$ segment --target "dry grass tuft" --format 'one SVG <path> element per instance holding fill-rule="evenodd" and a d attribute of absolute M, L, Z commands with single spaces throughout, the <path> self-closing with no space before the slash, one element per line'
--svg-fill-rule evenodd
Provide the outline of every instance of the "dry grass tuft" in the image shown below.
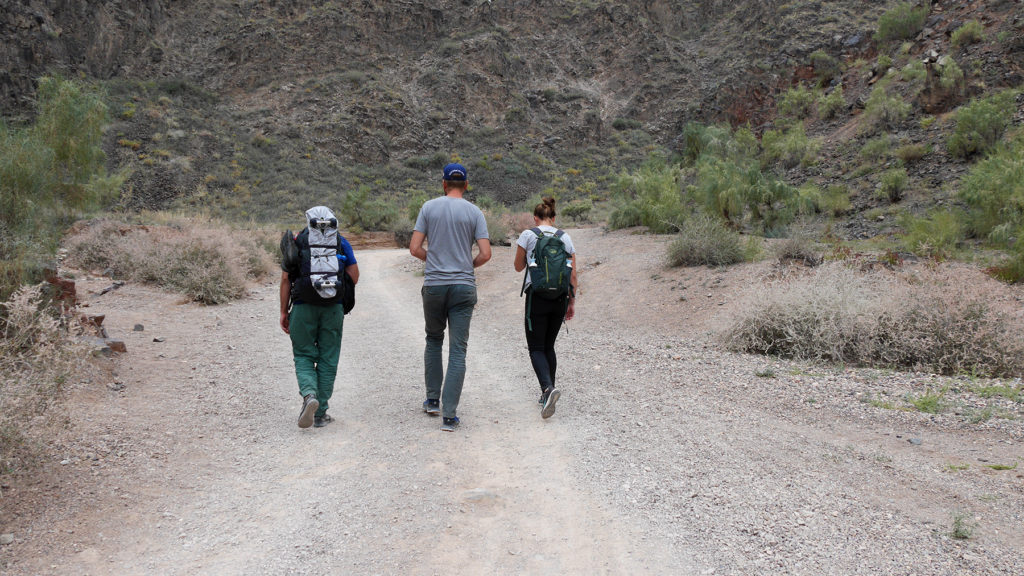
<path fill-rule="evenodd" d="M 73 374 L 79 377 L 88 370 L 87 349 L 71 336 L 60 318 L 47 303 L 44 284 L 19 288 L 6 302 L 0 303 L 0 474 L 30 468 L 46 439 L 52 436 L 60 419 L 54 417 L 54 409 L 60 398 L 65 384 Z"/>
<path fill-rule="evenodd" d="M 1024 375 L 1024 340 L 1019 322 L 992 308 L 991 303 L 998 301 L 982 286 L 972 285 L 946 286 L 922 273 L 910 278 L 883 272 L 861 273 L 836 262 L 819 267 L 811 274 L 781 279 L 755 292 L 737 311 L 724 336 L 729 348 L 739 351 L 869 366 L 924 370 L 945 374 L 968 373 L 1000 377 Z"/>
<path fill-rule="evenodd" d="M 201 227 L 193 223 L 162 226 L 132 226 L 107 220 L 95 221 L 67 242 L 69 265 L 92 270 L 103 270 L 111 276 L 154 285 L 185 295 L 189 300 L 207 304 L 219 304 L 244 296 L 246 280 L 262 280 L 272 268 L 273 260 L 267 249 L 268 244 L 259 234 L 228 229 L 222 226 Z"/>

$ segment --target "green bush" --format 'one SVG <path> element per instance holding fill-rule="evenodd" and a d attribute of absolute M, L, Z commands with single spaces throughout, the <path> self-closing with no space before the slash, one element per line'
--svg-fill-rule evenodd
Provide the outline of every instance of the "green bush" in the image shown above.
<path fill-rule="evenodd" d="M 880 82 L 872 91 L 865 106 L 865 110 L 862 116 L 862 131 L 872 133 L 880 129 L 889 129 L 894 128 L 907 117 L 910 111 L 910 104 L 904 101 L 898 96 L 889 96 L 886 87 L 886 83 Z"/>
<path fill-rule="evenodd" d="M 786 91 L 779 100 L 777 108 L 778 115 L 780 119 L 795 121 L 805 119 L 811 115 L 815 101 L 815 93 L 802 84 L 801 84 Z"/>
<path fill-rule="evenodd" d="M 956 116 L 956 126 L 947 143 L 950 154 L 964 158 L 982 152 L 996 144 L 1012 121 L 1015 110 L 1015 91 L 1006 90 L 971 102 L 961 107 Z"/>
<path fill-rule="evenodd" d="M 884 134 L 868 140 L 862 147 L 859 154 L 865 160 L 874 162 L 888 157 L 892 144 L 892 137 L 888 134 Z"/>
<path fill-rule="evenodd" d="M 764 173 L 757 164 L 709 157 L 702 159 L 697 168 L 697 184 L 693 191 L 696 199 L 703 207 L 706 213 L 716 215 L 737 226 L 741 225 L 748 219 L 765 233 L 776 234 L 791 221 L 795 210 L 792 202 L 796 199 L 796 190 L 778 178 Z"/>
<path fill-rule="evenodd" d="M 632 202 L 630 202 L 613 210 L 609 217 L 608 224 L 609 229 L 614 230 L 631 227 L 640 226 L 642 222 L 642 215 L 639 206 Z"/>
<path fill-rule="evenodd" d="M 593 208 L 593 203 L 589 200 L 577 200 L 570 203 L 560 210 L 560 213 L 566 217 L 578 222 L 582 222 L 587 220 Z"/>
<path fill-rule="evenodd" d="M 726 159 L 737 158 L 741 159 L 753 157 L 757 153 L 758 145 L 756 138 L 749 129 L 742 128 L 734 131 L 727 126 L 719 125 L 704 125 L 694 122 L 689 122 L 685 127 L 682 135 L 683 145 L 682 155 L 691 163 L 695 163 L 704 155 Z"/>
<path fill-rule="evenodd" d="M 984 37 L 984 30 L 982 24 L 977 20 L 972 19 L 965 23 L 952 33 L 951 39 L 954 46 L 960 47 L 983 41 Z"/>
<path fill-rule="evenodd" d="M 893 66 L 893 60 L 889 55 L 885 54 L 880 54 L 877 59 L 876 64 L 876 69 L 879 74 L 885 75 L 889 69 Z"/>
<path fill-rule="evenodd" d="M 935 209 L 925 217 L 904 216 L 901 223 L 904 230 L 902 244 L 911 252 L 920 256 L 941 260 L 951 258 L 963 237 L 962 216 L 948 210 L 940 209 Z"/>
<path fill-rule="evenodd" d="M 881 176 L 879 187 L 879 195 L 894 203 L 901 200 L 907 185 L 908 176 L 905 168 L 894 168 L 884 172 Z"/>
<path fill-rule="evenodd" d="M 743 261 L 743 244 L 739 234 L 725 227 L 719 220 L 701 215 L 696 215 L 687 220 L 682 226 L 676 239 L 671 242 L 668 248 L 668 258 L 670 266 L 696 266 L 700 265 L 721 266 Z"/>
<path fill-rule="evenodd" d="M 819 85 L 825 85 L 840 72 L 839 62 L 833 57 L 821 49 L 813 51 L 809 56 L 809 61 L 815 72 Z"/>
<path fill-rule="evenodd" d="M 612 123 L 612 127 L 617 130 L 623 130 L 638 129 L 643 125 L 639 121 L 632 119 L 625 118 L 621 117 L 616 117 Z"/>
<path fill-rule="evenodd" d="M 767 162 L 777 162 L 786 168 L 792 168 L 798 165 L 810 165 L 815 163 L 821 144 L 820 140 L 807 138 L 803 123 L 796 123 L 787 130 L 783 131 L 767 130 L 762 137 L 762 145 L 764 149 L 764 157 Z"/>
<path fill-rule="evenodd" d="M 919 82 L 924 80 L 927 76 L 927 70 L 922 61 L 918 59 L 914 59 L 907 63 L 900 72 L 901 79 L 906 82 Z"/>
<path fill-rule="evenodd" d="M 817 111 L 820 118 L 826 120 L 834 118 L 842 110 L 846 107 L 842 86 L 837 86 L 829 93 L 819 95 L 817 103 Z"/>
<path fill-rule="evenodd" d="M 1024 238 L 1024 169 L 1024 135 L 1019 135 L 1010 142 L 997 146 L 985 159 L 974 165 L 962 182 L 960 197 L 968 207 L 967 220 L 968 233 L 976 237 L 985 238 L 999 245 L 1010 247 L 1012 238 L 1016 237 L 1018 247 L 1024 244 L 1019 238 Z"/>
<path fill-rule="evenodd" d="M 839 216 L 850 211 L 852 207 L 847 187 L 839 185 L 834 185 L 827 188 L 821 196 L 819 204 L 819 208 L 820 212 L 833 216 Z"/>
<path fill-rule="evenodd" d="M 375 190 L 371 186 L 363 185 L 353 191 L 348 192 L 341 203 L 340 211 L 346 226 L 355 232 L 364 231 L 379 231 L 388 230 L 391 224 L 398 217 L 398 210 L 391 202 L 378 195 L 371 197 L 371 193 Z"/>
<path fill-rule="evenodd" d="M 929 13 L 929 7 L 916 7 L 910 2 L 901 2 L 881 16 L 875 36 L 875 41 L 884 42 L 895 40 L 909 40 L 918 34 L 922 29 Z"/>
<path fill-rule="evenodd" d="M 931 152 L 930 146 L 915 143 L 901 146 L 893 152 L 893 156 L 899 159 L 906 164 L 911 164 L 918 161 Z"/>
<path fill-rule="evenodd" d="M 956 61 L 951 57 L 946 56 L 939 59 L 936 65 L 939 80 L 939 84 L 944 90 L 952 92 L 959 92 L 962 87 L 964 79 L 964 73 Z"/>
<path fill-rule="evenodd" d="M 88 85 L 59 78 L 40 78 L 37 96 L 37 117 L 34 125 L 19 129 L 10 129 L 0 120 L 0 262 L 0 298 L 6 298 L 19 284 L 39 282 L 43 268 L 51 266 L 62 226 L 83 213 L 96 209 L 116 194 L 126 176 L 122 174 L 108 177 L 105 171 L 105 157 L 102 150 L 102 130 L 107 117 L 107 110 L 100 94 Z"/>
<path fill-rule="evenodd" d="M 613 191 L 618 195 L 628 199 L 626 205 L 612 213 L 609 225 L 612 229 L 636 225 L 647 226 L 652 233 L 668 233 L 677 230 L 690 211 L 684 204 L 681 188 L 681 173 L 680 168 L 661 159 L 652 159 L 635 172 L 621 174 L 613 185 Z"/>

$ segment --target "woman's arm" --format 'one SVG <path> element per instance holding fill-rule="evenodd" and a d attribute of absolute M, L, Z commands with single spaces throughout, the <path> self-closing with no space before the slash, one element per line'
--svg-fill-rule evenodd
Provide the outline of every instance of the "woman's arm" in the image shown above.
<path fill-rule="evenodd" d="M 517 245 L 516 252 L 514 258 L 514 265 L 515 271 L 519 272 L 524 270 L 527 264 L 526 257 L 526 253 L 525 249 L 521 246 Z"/>
<path fill-rule="evenodd" d="M 565 316 L 565 320 L 572 320 L 575 315 L 575 298 L 577 290 L 578 281 L 577 276 L 577 261 L 575 253 L 571 255 L 572 265 L 572 271 L 570 277 L 571 290 Z"/>

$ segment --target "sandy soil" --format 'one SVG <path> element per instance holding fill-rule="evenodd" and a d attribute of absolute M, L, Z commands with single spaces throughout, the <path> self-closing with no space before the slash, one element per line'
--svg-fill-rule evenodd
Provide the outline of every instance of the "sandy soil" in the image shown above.
<path fill-rule="evenodd" d="M 479 271 L 480 301 L 473 321 L 460 431 L 441 433 L 439 421 L 422 413 L 422 321 L 419 264 L 403 250 L 358 250 L 362 275 L 355 312 L 346 318 L 341 368 L 331 410 L 337 421 L 324 429 L 297 429 L 299 403 L 288 340 L 277 326 L 276 283 L 255 286 L 249 298 L 226 306 L 201 307 L 135 284 L 100 296 L 109 279 L 92 278 L 79 283 L 90 312 L 107 314 L 108 331 L 126 341 L 129 353 L 111 361 L 111 380 L 78 384 L 69 402 L 70 427 L 57 460 L 45 464 L 38 481 L 7 487 L 0 531 L 15 538 L 0 548 L 0 572 L 13 574 L 1021 574 L 1024 566 L 1024 408 L 1014 404 L 1006 417 L 973 423 L 957 412 L 935 415 L 889 410 L 862 401 L 866 394 L 899 393 L 959 382 L 930 375 L 812 365 L 726 353 L 713 337 L 726 311 L 767 271 L 765 263 L 723 269 L 667 269 L 662 262 L 665 238 L 586 230 L 571 231 L 581 254 L 579 316 L 558 339 L 561 400 L 554 418 L 541 420 L 523 335 L 519 282 L 508 247 L 496 249 L 494 259 Z M 974 530 L 968 540 L 950 536 L 956 516 Z M 1021 292 L 1008 291 L 1007 302 L 1020 302 Z"/>

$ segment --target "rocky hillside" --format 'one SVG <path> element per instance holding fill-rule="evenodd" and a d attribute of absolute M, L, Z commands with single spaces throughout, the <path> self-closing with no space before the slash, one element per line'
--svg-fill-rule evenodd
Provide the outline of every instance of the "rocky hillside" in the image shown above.
<path fill-rule="evenodd" d="M 555 181 L 581 195 L 600 195 L 613 173 L 641 162 L 655 147 L 676 148 L 684 125 L 690 121 L 749 124 L 757 134 L 772 125 L 779 95 L 801 81 L 844 87 L 846 101 L 837 121 L 853 119 L 868 96 L 881 46 L 873 39 L 880 16 L 897 2 L 732 0 L 622 2 L 611 0 L 414 0 L 345 2 L 302 0 L 85 0 L 0 0 L 1 100 L 7 117 L 24 117 L 30 110 L 33 78 L 53 69 L 103 80 L 110 91 L 115 124 L 108 145 L 111 162 L 133 166 L 127 206 L 159 207 L 179 202 L 261 219 L 283 207 L 297 209 L 313 198 L 336 197 L 363 185 L 380 197 L 401 198 L 426 192 L 437 166 L 454 156 L 474 165 L 474 182 L 492 198 L 510 204 L 524 199 Z M 990 40 L 960 63 L 976 93 L 1020 84 L 1024 61 L 1024 10 L 1018 1 L 930 2 L 928 23 L 906 51 L 907 58 L 951 51 L 950 34 L 968 18 L 980 18 Z M 836 69 L 824 75 L 811 59 L 825 53 Z M 786 176 L 794 180 L 833 177 L 819 170 Z M 843 122 L 811 126 L 808 132 L 829 133 Z"/>

